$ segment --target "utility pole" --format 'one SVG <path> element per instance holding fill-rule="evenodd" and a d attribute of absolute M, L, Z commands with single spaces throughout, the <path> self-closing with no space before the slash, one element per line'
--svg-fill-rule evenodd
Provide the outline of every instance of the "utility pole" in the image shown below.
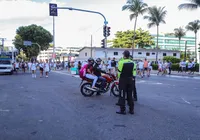
<path fill-rule="evenodd" d="M 5 42 L 6 38 L 0 38 L 0 39 L 2 43 L 1 47 L 2 46 L 0 49 L 0 52 L 4 50 L 4 40 Z"/>
<path fill-rule="evenodd" d="M 93 39 L 92 34 L 91 36 L 91 58 L 92 56 L 92 51 Z"/>

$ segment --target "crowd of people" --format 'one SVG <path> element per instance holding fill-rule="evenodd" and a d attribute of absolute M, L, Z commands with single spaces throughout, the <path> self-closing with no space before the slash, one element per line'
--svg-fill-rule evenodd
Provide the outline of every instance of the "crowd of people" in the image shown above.
<path fill-rule="evenodd" d="M 32 73 L 32 78 L 36 78 L 36 70 L 38 69 L 40 72 L 40 78 L 41 78 L 45 75 L 46 78 L 48 78 L 48 75 L 52 68 L 54 68 L 55 63 L 49 63 L 49 61 L 48 60 L 44 61 L 40 60 L 40 61 L 33 60 L 28 62 L 24 61 L 17 61 L 14 63 L 13 64 L 14 72 L 18 73 L 19 71 L 23 71 L 21 72 L 25 73 L 27 72 Z"/>

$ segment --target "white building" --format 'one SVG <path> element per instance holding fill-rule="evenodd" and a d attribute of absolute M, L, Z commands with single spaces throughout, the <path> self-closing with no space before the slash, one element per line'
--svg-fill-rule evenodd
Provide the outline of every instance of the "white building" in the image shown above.
<path fill-rule="evenodd" d="M 77 60 L 86 60 L 90 57 L 95 58 L 93 59 L 100 58 L 105 59 L 105 49 L 97 47 L 93 48 L 92 47 L 92 51 L 90 47 L 85 47 L 79 50 L 79 56 Z M 147 58 L 149 60 L 155 61 L 156 57 L 156 50 L 154 49 L 134 49 L 134 56 L 133 54 L 134 59 L 142 59 Z M 132 49 L 118 48 L 107 48 L 107 57 L 113 58 L 114 56 L 117 60 L 120 59 L 123 55 L 124 50 L 129 50 L 131 54 L 132 53 Z M 178 58 L 180 58 L 180 53 L 179 51 L 171 50 L 158 50 L 158 59 L 160 59 L 162 60 L 164 56 L 172 56 Z M 90 53 L 92 52 L 92 54 Z"/>
<path fill-rule="evenodd" d="M 70 53 L 72 55 L 70 56 L 75 56 L 76 54 L 76 56 L 80 53 L 78 52 L 80 49 L 80 47 L 65 47 L 67 48 L 61 47 L 56 47 L 55 50 L 56 55 L 56 59 L 63 60 L 63 57 L 68 56 L 69 56 Z M 52 57 L 53 52 L 53 48 L 49 48 L 48 50 L 41 51 L 37 58 L 38 60 L 42 60 L 51 59 Z M 64 59 L 66 59 L 65 57 Z"/>

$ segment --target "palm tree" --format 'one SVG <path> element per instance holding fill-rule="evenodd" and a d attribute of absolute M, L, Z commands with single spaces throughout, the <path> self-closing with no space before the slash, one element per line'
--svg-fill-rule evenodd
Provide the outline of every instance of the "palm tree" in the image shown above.
<path fill-rule="evenodd" d="M 179 5 L 178 7 L 180 10 L 183 9 L 196 10 L 198 8 L 200 8 L 200 0 L 187 0 L 191 2 L 189 3 L 184 3 Z"/>
<path fill-rule="evenodd" d="M 176 29 L 175 27 L 174 32 L 175 37 L 178 37 L 179 41 L 179 52 L 181 49 L 180 44 L 181 38 L 185 36 L 186 35 L 186 31 L 181 27 L 177 28 Z"/>
<path fill-rule="evenodd" d="M 122 11 L 127 10 L 131 12 L 130 16 L 130 20 L 133 20 L 131 19 L 135 18 L 134 31 L 133 39 L 132 52 L 132 57 L 133 55 L 134 46 L 134 42 L 136 35 L 135 31 L 136 29 L 137 19 L 139 15 L 143 15 L 148 9 L 148 5 L 147 4 L 142 2 L 142 0 L 127 0 L 126 5 L 125 4 L 122 8 Z"/>
<path fill-rule="evenodd" d="M 194 20 L 196 21 L 191 22 L 190 21 L 186 27 L 187 30 L 192 31 L 195 33 L 195 58 L 197 61 L 197 33 L 200 28 L 200 21 L 198 20 Z"/>
<path fill-rule="evenodd" d="M 150 28 L 154 26 L 157 26 L 157 39 L 156 54 L 156 61 L 157 63 L 158 55 L 158 43 L 159 29 L 159 25 L 162 23 L 166 24 L 164 23 L 166 23 L 164 19 L 165 19 L 167 12 L 165 9 L 165 7 L 160 7 L 152 6 L 154 7 L 149 7 L 148 10 L 148 16 L 144 16 L 144 19 L 146 19 L 150 22 L 147 24 L 148 28 Z"/>

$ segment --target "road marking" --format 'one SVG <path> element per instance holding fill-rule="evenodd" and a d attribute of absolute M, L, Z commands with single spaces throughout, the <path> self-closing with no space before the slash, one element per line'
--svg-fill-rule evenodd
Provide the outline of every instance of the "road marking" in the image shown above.
<path fill-rule="evenodd" d="M 75 77 L 75 78 L 79 78 L 79 75 L 75 75 L 62 72 L 57 71 L 53 71 L 56 73 L 65 75 Z"/>
<path fill-rule="evenodd" d="M 185 103 L 190 104 L 192 104 L 183 98 L 181 98 Z"/>
<path fill-rule="evenodd" d="M 0 109 L 0 112 L 9 112 L 11 110 L 6 110 Z"/>

